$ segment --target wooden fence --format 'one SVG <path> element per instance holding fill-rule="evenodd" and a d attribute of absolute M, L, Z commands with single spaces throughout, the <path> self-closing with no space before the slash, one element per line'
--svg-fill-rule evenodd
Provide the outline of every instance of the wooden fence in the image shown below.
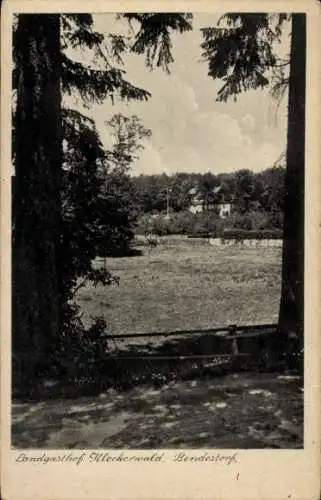
<path fill-rule="evenodd" d="M 251 248 L 262 248 L 260 247 L 267 248 L 274 247 L 281 248 L 283 243 L 283 239 L 235 239 L 213 238 L 209 238 L 210 245 L 215 246 L 239 246 Z"/>

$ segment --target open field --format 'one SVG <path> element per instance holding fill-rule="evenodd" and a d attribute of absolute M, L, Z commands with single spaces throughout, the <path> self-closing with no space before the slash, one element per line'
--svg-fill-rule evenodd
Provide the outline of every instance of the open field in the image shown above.
<path fill-rule="evenodd" d="M 206 240 L 196 240 L 164 237 L 158 247 L 152 249 L 150 253 L 146 247 L 141 247 L 143 254 L 136 257 L 107 259 L 107 268 L 121 279 L 119 286 L 101 287 L 86 286 L 78 291 L 78 300 L 84 313 L 85 321 L 90 322 L 90 316 L 101 315 L 106 319 L 109 333 L 115 335 L 138 332 L 167 332 L 180 329 L 202 329 L 224 326 L 230 323 L 243 324 L 277 323 L 280 292 L 281 248 L 216 248 L 208 244 Z"/>

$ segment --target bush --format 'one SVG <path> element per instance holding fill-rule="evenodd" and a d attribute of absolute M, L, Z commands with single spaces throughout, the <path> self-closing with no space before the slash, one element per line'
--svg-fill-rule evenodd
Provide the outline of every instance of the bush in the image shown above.
<path fill-rule="evenodd" d="M 156 214 L 151 214 L 143 215 L 139 218 L 138 223 L 136 229 L 136 234 L 140 234 L 153 233 L 159 236 L 167 235 L 172 234 L 186 234 L 190 232 L 193 226 L 194 222 L 194 214 L 187 212 L 180 212 L 171 214 L 170 219 L 166 219 L 165 214 L 160 213 Z"/>
<path fill-rule="evenodd" d="M 275 211 L 269 213 L 269 227 L 282 230 L 283 228 L 284 215 L 283 212 Z"/>
<path fill-rule="evenodd" d="M 141 216 L 140 216 L 136 224 L 135 233 L 138 234 L 143 235 L 147 233 L 147 232 L 151 232 L 151 227 L 152 229 L 151 222 L 151 217 L 149 214 L 145 214 Z"/>
<path fill-rule="evenodd" d="M 170 234 L 171 234 L 170 227 L 170 221 L 168 220 L 163 216 L 161 216 L 153 218 L 152 223 L 152 231 L 150 231 L 158 236 L 164 236 Z"/>
<path fill-rule="evenodd" d="M 259 230 L 266 230 L 283 229 L 283 212 L 274 212 L 256 211 L 252 210 L 242 214 L 238 212 L 234 212 L 228 219 L 225 219 L 225 229 L 238 229 L 254 231 Z"/>
<path fill-rule="evenodd" d="M 193 230 L 193 226 L 195 221 L 195 215 L 187 211 L 182 211 L 171 215 L 170 222 L 170 234 L 189 234 Z"/>
<path fill-rule="evenodd" d="M 226 229 L 256 230 L 267 229 L 269 226 L 269 220 L 268 216 L 265 212 L 253 211 L 249 211 L 242 214 L 238 212 L 232 214 L 232 215 L 226 222 Z"/>
<path fill-rule="evenodd" d="M 103 317 L 95 317 L 92 325 L 87 329 L 84 328 L 78 317 L 74 314 L 68 334 L 63 336 L 60 340 L 59 348 L 56 354 L 58 357 L 57 364 L 55 364 L 56 376 L 67 378 L 71 381 L 84 380 L 89 381 L 102 374 L 105 365 L 108 358 L 108 349 L 109 351 L 108 338 L 106 335 L 107 325 Z"/>
<path fill-rule="evenodd" d="M 236 213 L 227 218 L 221 219 L 215 212 L 204 212 L 195 214 L 188 211 L 182 211 L 171 214 L 168 220 L 163 213 L 153 214 L 146 214 L 141 216 L 136 227 L 136 234 L 154 233 L 160 236 L 167 235 L 185 235 L 199 237 L 206 237 L 210 236 L 215 238 L 222 237 L 224 231 L 234 230 L 249 231 L 253 234 L 252 231 L 256 231 L 261 235 L 262 231 L 269 231 L 280 230 L 278 234 L 282 234 L 282 213 L 272 213 L 256 211 L 251 211 L 244 214 Z M 270 238 L 266 232 L 267 236 L 259 236 L 262 238 Z M 278 238 L 283 236 L 272 236 L 271 238 Z M 256 239 L 253 235 L 250 239 Z"/>

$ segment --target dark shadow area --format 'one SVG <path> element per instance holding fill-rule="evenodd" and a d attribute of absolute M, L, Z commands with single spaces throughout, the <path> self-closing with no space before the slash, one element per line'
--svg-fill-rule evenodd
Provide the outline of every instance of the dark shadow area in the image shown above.
<path fill-rule="evenodd" d="M 143 255 L 143 251 L 135 247 L 136 248 L 129 248 L 125 250 L 121 249 L 117 250 L 116 248 L 113 252 L 103 252 L 105 251 L 100 252 L 97 256 L 98 260 L 100 258 L 124 258 L 141 256 Z"/>
<path fill-rule="evenodd" d="M 112 387 L 122 392 L 138 386 L 151 384 L 158 389 L 170 382 L 199 379 L 212 379 L 239 372 L 273 373 L 284 373 L 287 369 L 299 374 L 298 361 L 302 364 L 304 360 L 291 359 L 280 351 L 279 336 L 276 329 L 261 328 L 238 334 L 216 335 L 207 332 L 171 338 L 166 335 L 155 343 L 155 338 L 146 337 L 144 343 L 127 343 L 123 340 L 107 339 L 108 351 L 97 354 L 93 361 L 88 361 L 89 357 L 87 353 L 83 352 L 83 362 L 67 371 L 61 373 L 51 381 L 44 368 L 40 383 L 27 393 L 13 391 L 15 399 L 33 401 L 58 398 L 72 398 L 97 395 Z M 299 383 L 303 383 L 302 376 Z"/>
<path fill-rule="evenodd" d="M 303 396 L 296 377 L 284 377 L 272 374 L 242 373 L 198 380 L 170 382 L 158 389 L 147 384 L 122 392 L 112 388 L 94 396 L 89 394 L 77 399 L 65 399 L 13 404 L 12 445 L 19 448 L 66 449 L 110 448 L 114 449 L 227 448 L 253 449 L 274 448 L 280 449 L 303 448 Z"/>

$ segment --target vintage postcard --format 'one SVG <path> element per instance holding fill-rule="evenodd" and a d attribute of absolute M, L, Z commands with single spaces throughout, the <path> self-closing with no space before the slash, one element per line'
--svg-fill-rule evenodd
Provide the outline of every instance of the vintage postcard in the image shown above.
<path fill-rule="evenodd" d="M 1 23 L 1 489 L 4 500 L 55 499 L 260 499 L 317 500 L 320 496 L 320 229 L 321 161 L 320 140 L 321 110 L 320 5 L 312 0 L 286 2 L 244 1 L 111 2 L 11 0 L 3 3 Z"/>

